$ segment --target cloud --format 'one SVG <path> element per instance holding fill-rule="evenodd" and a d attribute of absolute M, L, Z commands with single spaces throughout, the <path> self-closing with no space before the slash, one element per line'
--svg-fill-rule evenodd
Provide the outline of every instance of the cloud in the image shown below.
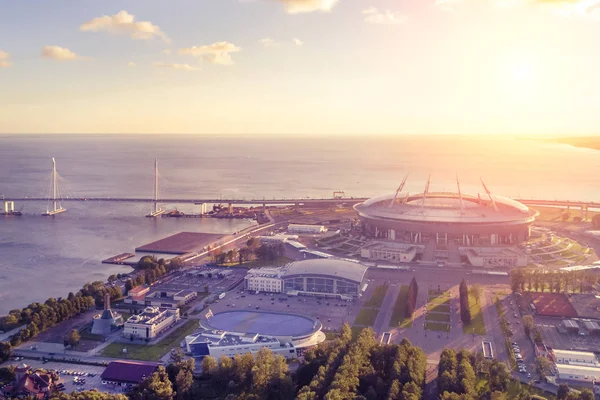
<path fill-rule="evenodd" d="M 365 16 L 365 22 L 373 24 L 399 24 L 403 23 L 407 20 L 406 16 L 388 10 L 384 11 L 380 11 L 374 7 L 366 9 L 362 12 Z"/>
<path fill-rule="evenodd" d="M 0 68 L 7 68 L 12 66 L 12 62 L 10 61 L 10 57 L 9 53 L 0 50 Z"/>
<path fill-rule="evenodd" d="M 162 39 L 167 43 L 169 40 L 159 27 L 148 21 L 135 21 L 135 16 L 130 14 L 127 11 L 123 10 L 116 14 L 111 16 L 104 15 L 91 20 L 82 24 L 79 30 L 86 32 L 98 32 L 103 31 L 115 34 L 124 34 L 134 39 L 143 40 L 149 40 L 157 37 Z"/>
<path fill-rule="evenodd" d="M 304 43 L 299 39 L 298 38 L 294 38 L 293 41 L 296 46 L 303 46 Z"/>
<path fill-rule="evenodd" d="M 45 46 L 42 50 L 42 58 L 52 59 L 59 61 L 69 61 L 78 59 L 82 58 L 72 51 L 70 49 L 58 46 Z"/>
<path fill-rule="evenodd" d="M 131 61 L 127 63 L 128 67 L 132 67 L 130 68 L 136 67 L 136 63 Z"/>
<path fill-rule="evenodd" d="M 194 71 L 199 70 L 199 68 L 191 66 L 192 65 L 186 64 L 169 63 L 159 62 L 155 62 L 152 64 L 156 67 L 167 68 L 181 70 L 190 71 Z"/>
<path fill-rule="evenodd" d="M 565 0 L 561 1 L 551 0 L 537 0 L 536 2 L 542 6 L 542 8 L 548 9 L 552 13 L 564 17 L 577 17 L 590 18 L 600 20 L 600 0 Z"/>
<path fill-rule="evenodd" d="M 163 51 L 162 49 L 162 54 L 166 55 L 170 55 L 172 51 L 170 50 L 172 49 L 164 49 Z"/>
<path fill-rule="evenodd" d="M 240 52 L 241 48 L 231 43 L 225 41 L 223 42 L 217 42 L 210 45 L 196 46 L 179 49 L 178 53 L 182 55 L 190 55 L 195 57 L 199 57 L 206 61 L 214 64 L 229 65 L 233 64 L 233 61 L 231 57 L 231 53 Z"/>
<path fill-rule="evenodd" d="M 279 47 L 279 43 L 274 40 L 270 38 L 264 38 L 260 40 L 259 39 L 259 43 L 265 47 L 267 48 L 278 47 Z"/>
<path fill-rule="evenodd" d="M 331 11 L 333 7 L 337 4 L 339 0 L 274 0 L 284 4 L 287 13 L 292 14 L 312 12 L 318 11 L 325 12 Z"/>

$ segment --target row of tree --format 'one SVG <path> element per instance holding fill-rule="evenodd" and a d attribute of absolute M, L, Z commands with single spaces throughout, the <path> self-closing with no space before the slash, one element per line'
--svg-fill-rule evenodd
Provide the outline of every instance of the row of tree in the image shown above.
<path fill-rule="evenodd" d="M 285 252 L 284 244 L 280 242 L 270 243 L 265 243 L 263 244 L 259 238 L 250 238 L 247 242 L 245 247 L 238 249 L 232 249 L 226 252 L 224 252 L 219 248 L 213 250 L 211 254 L 215 263 L 220 264 L 238 262 L 240 265 L 246 261 L 250 261 L 255 259 L 269 261 L 273 261 L 280 257 L 284 256 Z"/>
<path fill-rule="evenodd" d="M 469 290 L 467 284 L 463 278 L 459 286 L 459 293 L 460 311 L 461 319 L 464 324 L 469 324 L 471 321 L 471 313 L 469 303 Z"/>
<path fill-rule="evenodd" d="M 588 292 L 593 289 L 593 285 L 598 279 L 588 271 L 572 271 L 554 270 L 532 269 L 512 269 L 510 275 L 512 291 L 529 291 L 542 292 L 546 291 L 558 293 L 571 291 L 572 292 L 578 291 L 581 293 Z"/>
<path fill-rule="evenodd" d="M 409 285 L 407 296 L 404 316 L 407 318 L 412 318 L 413 315 L 416 308 L 417 302 L 418 290 L 418 286 L 415 277 L 413 277 Z"/>
<path fill-rule="evenodd" d="M 241 400 L 249 400 L 290 399 L 294 398 L 294 385 L 291 378 L 288 374 L 288 367 L 285 358 L 280 355 L 274 355 L 270 349 L 264 347 L 254 356 L 249 353 L 242 355 L 237 355 L 232 359 L 224 355 L 218 362 L 214 357 L 207 356 L 203 359 L 201 364 L 203 375 L 211 380 L 212 387 L 222 395 Z"/>
<path fill-rule="evenodd" d="M 138 271 L 137 276 L 126 281 L 125 288 L 127 292 L 133 288 L 147 283 L 149 285 L 155 282 L 167 274 L 182 268 L 183 266 L 181 259 L 175 258 L 167 262 L 162 258 L 157 260 L 155 256 L 145 256 L 138 261 L 136 268 Z"/>

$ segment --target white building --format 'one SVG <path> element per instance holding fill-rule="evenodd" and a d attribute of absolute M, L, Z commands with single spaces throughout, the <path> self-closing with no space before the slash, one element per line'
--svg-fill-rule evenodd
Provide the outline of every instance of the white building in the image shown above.
<path fill-rule="evenodd" d="M 245 278 L 245 290 L 254 291 L 280 293 L 283 289 L 283 282 L 282 277 L 285 271 L 283 268 L 274 268 L 262 267 L 264 268 L 250 269 Z"/>
<path fill-rule="evenodd" d="M 361 257 L 371 260 L 382 260 L 390 262 L 409 262 L 413 260 L 417 253 L 417 246 L 407 244 L 384 242 L 375 242 L 361 248 Z"/>
<path fill-rule="evenodd" d="M 583 382 L 592 382 L 600 379 L 600 363 L 594 353 L 590 352 L 563 350 L 553 350 L 552 352 L 558 372 L 558 377 L 561 379 L 582 381 Z"/>
<path fill-rule="evenodd" d="M 153 339 L 180 320 L 179 308 L 170 308 L 146 307 L 143 312 L 143 313 L 131 316 L 124 324 L 124 328 L 123 335 L 128 338 L 132 337 L 140 339 Z"/>
<path fill-rule="evenodd" d="M 516 251 L 510 248 L 459 248 L 459 251 L 466 254 L 470 264 L 476 267 L 493 268 L 504 268 L 523 267 L 527 265 L 527 256 Z"/>
<path fill-rule="evenodd" d="M 591 352 L 578 351 L 562 350 L 558 350 L 554 349 L 553 352 L 556 364 L 590 365 L 600 367 L 600 364 L 595 354 Z"/>
<path fill-rule="evenodd" d="M 289 224 L 287 230 L 289 233 L 310 234 L 318 234 L 327 232 L 327 228 L 322 225 L 309 225 L 293 224 Z"/>
<path fill-rule="evenodd" d="M 558 378 L 560 379 L 581 381 L 584 382 L 592 382 L 600 379 L 600 367 L 590 366 L 575 365 L 565 364 L 555 364 L 558 371 Z"/>

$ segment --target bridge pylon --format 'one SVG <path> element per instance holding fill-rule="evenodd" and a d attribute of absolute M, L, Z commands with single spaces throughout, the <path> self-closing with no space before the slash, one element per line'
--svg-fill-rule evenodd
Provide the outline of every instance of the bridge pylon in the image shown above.
<path fill-rule="evenodd" d="M 57 176 L 56 162 L 54 156 L 52 159 L 53 166 L 51 178 L 51 192 L 50 196 L 48 200 L 52 202 L 52 208 L 48 207 L 46 212 L 41 215 L 45 216 L 52 216 L 66 211 L 66 209 L 61 206 L 57 206 L 58 197 L 57 180 Z"/>
<path fill-rule="evenodd" d="M 158 192 L 158 167 L 157 160 L 155 157 L 154 170 L 154 187 L 153 208 L 151 212 L 152 213 L 147 214 L 146 217 L 156 217 L 164 213 L 166 211 L 159 207 L 158 202 L 159 197 Z"/>

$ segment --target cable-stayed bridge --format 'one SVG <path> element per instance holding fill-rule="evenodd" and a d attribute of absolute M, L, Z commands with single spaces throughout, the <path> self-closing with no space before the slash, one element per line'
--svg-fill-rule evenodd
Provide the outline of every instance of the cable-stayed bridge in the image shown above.
<path fill-rule="evenodd" d="M 202 210 L 206 209 L 205 204 L 227 204 L 230 209 L 235 205 L 261 205 L 265 207 L 269 205 L 293 205 L 297 207 L 308 205 L 329 204 L 355 204 L 368 200 L 364 197 L 345 197 L 345 192 L 334 192 L 332 197 L 324 198 L 264 198 L 260 199 L 254 198 L 249 199 L 243 198 L 171 198 L 159 196 L 159 176 L 157 159 L 154 164 L 154 198 L 118 197 L 63 197 L 60 191 L 59 182 L 61 178 L 56 169 L 56 161 L 52 157 L 52 167 L 50 191 L 47 197 L 3 197 L 5 211 L 9 207 L 14 208 L 14 202 L 47 202 L 48 206 L 46 212 L 41 215 L 52 216 L 66 211 L 61 204 L 65 202 L 111 202 L 134 203 L 148 203 L 153 205 L 147 217 L 156 217 L 166 212 L 158 206 L 165 203 L 174 204 L 194 204 L 202 206 Z M 587 215 L 587 209 L 600 209 L 600 202 L 569 200 L 523 199 L 513 199 L 529 206 L 538 206 L 580 208 L 583 215 Z"/>

